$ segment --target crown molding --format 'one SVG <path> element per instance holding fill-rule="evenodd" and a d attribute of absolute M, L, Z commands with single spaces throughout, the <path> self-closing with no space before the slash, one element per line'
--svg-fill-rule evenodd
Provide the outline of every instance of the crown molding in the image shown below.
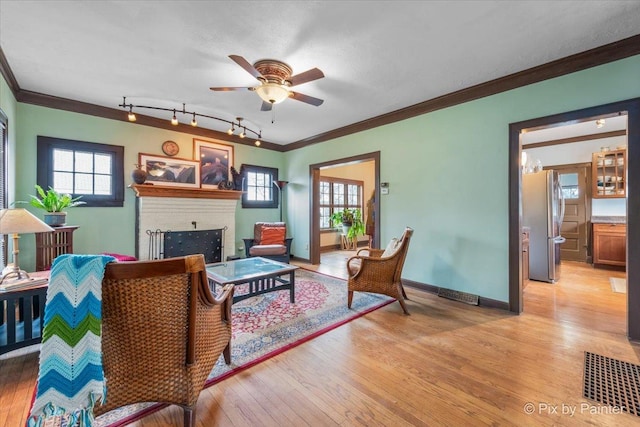
<path fill-rule="evenodd" d="M 410 118 L 517 88 L 612 62 L 640 54 L 640 34 L 625 39 L 538 66 L 497 79 L 483 83 L 410 106 L 339 128 L 301 140 L 286 145 L 284 151 L 290 151 L 363 131 Z"/>
<path fill-rule="evenodd" d="M 378 127 L 510 90 L 520 87 L 605 64 L 640 54 L 640 34 L 631 37 L 557 60 L 497 79 L 483 83 L 368 119 L 284 145 L 261 141 L 261 148 L 281 152 L 286 152 Z M 0 70 L 18 102 L 26 103 L 128 122 L 125 115 L 119 110 L 87 103 L 24 90 L 20 88 L 0 47 Z M 138 119 L 135 124 L 149 126 L 255 147 L 253 143 L 223 132 L 181 124 L 174 126 L 165 120 L 137 114 Z"/>
<path fill-rule="evenodd" d="M 0 47 L 0 73 L 3 77 L 7 83 L 15 98 L 17 98 L 17 95 L 20 90 L 18 83 L 8 63 L 1 46 Z"/>

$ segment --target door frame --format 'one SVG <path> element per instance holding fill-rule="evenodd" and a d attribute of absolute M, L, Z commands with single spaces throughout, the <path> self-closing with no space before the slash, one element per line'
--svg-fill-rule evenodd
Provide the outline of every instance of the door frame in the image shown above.
<path fill-rule="evenodd" d="M 381 210 L 380 209 L 380 190 L 379 186 L 380 180 L 380 151 L 373 152 L 309 165 L 310 193 L 310 212 L 309 216 L 310 220 L 309 228 L 310 236 L 309 240 L 310 244 L 309 259 L 311 264 L 315 265 L 320 264 L 320 237 L 319 214 L 320 209 L 319 192 L 320 170 L 327 167 L 350 163 L 358 163 L 368 161 L 374 161 L 374 186 L 375 190 L 374 209 L 376 213 L 376 220 L 374 224 L 374 236 L 373 247 L 379 247 Z"/>
<path fill-rule="evenodd" d="M 508 160 L 509 191 L 508 203 L 509 209 L 509 250 L 509 311 L 520 314 L 523 310 L 523 301 L 522 264 L 521 260 L 522 240 L 521 232 L 522 220 L 521 190 L 522 186 L 521 165 L 521 157 L 522 145 L 520 141 L 520 130 L 542 126 L 556 125 L 560 123 L 577 123 L 597 116 L 614 115 L 620 112 L 627 112 L 627 183 L 630 188 L 640 188 L 640 97 L 632 99 L 514 123 L 509 124 Z M 640 259 L 640 192 L 630 192 L 627 199 L 627 280 L 628 284 L 627 301 L 627 337 L 632 340 L 640 340 L 640 263 L 628 263 L 628 259 Z"/>

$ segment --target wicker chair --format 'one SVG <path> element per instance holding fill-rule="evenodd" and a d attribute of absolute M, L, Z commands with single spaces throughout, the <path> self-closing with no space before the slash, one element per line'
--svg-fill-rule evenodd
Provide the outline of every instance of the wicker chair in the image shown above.
<path fill-rule="evenodd" d="M 100 415 L 118 407 L 140 402 L 159 402 L 179 405 L 184 408 L 184 426 L 195 426 L 195 405 L 206 379 L 222 352 L 226 363 L 230 364 L 231 312 L 233 286 L 228 284 L 216 298 L 210 293 L 203 254 L 168 259 L 107 264 L 103 283 L 103 326 L 102 331 L 103 365 L 107 387 L 106 403 L 95 408 L 95 414 Z"/>
<path fill-rule="evenodd" d="M 384 294 L 397 299 L 405 314 L 409 314 L 405 302 L 407 297 L 401 282 L 401 275 L 413 230 L 407 227 L 399 240 L 393 239 L 386 250 L 366 248 L 359 250 L 356 255 L 347 261 L 348 279 L 348 308 L 352 306 L 353 292 L 358 291 Z"/>

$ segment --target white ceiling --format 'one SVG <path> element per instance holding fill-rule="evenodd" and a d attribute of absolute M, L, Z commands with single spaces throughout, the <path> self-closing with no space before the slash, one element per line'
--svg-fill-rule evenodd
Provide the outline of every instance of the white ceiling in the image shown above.
<path fill-rule="evenodd" d="M 180 109 L 184 102 L 189 110 L 230 120 L 243 116 L 248 126 L 262 130 L 264 140 L 280 144 L 288 144 L 558 59 L 638 34 L 640 26 L 640 1 L 248 1 L 22 1 L 0 0 L 0 45 L 21 89 L 116 108 L 125 95 L 129 103 Z M 275 124 L 271 112 L 260 112 L 261 99 L 253 92 L 212 92 L 210 86 L 255 86 L 258 82 L 229 58 L 230 53 L 242 56 L 250 62 L 272 57 L 290 64 L 295 75 L 314 67 L 320 68 L 327 77 L 295 87 L 299 92 L 326 100 L 323 105 L 316 107 L 290 99 L 275 106 Z M 210 129 L 226 131 L 228 124 L 200 118 L 199 125 Z M 169 119 L 168 113 L 146 111 L 140 113 Z"/>

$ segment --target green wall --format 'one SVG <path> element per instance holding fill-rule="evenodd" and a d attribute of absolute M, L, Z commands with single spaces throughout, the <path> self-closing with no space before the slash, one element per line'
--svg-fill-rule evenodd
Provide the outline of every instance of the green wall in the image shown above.
<path fill-rule="evenodd" d="M 280 178 L 290 181 L 286 189 L 285 214 L 293 240 L 293 253 L 304 258 L 309 258 L 309 165 L 375 151 L 381 151 L 381 180 L 390 183 L 390 194 L 381 198 L 381 241 L 384 245 L 392 237 L 400 234 L 406 224 L 416 229 L 402 277 L 415 281 L 467 292 L 501 301 L 508 301 L 508 127 L 510 123 L 632 98 L 640 97 L 640 55 L 609 64 L 510 91 L 356 134 L 285 153 L 237 145 L 234 164 L 249 163 L 280 168 Z M 179 143 L 182 157 L 191 158 L 192 142 L 191 135 L 18 103 L 6 96 L 6 83 L 0 80 L 0 107 L 17 117 L 17 174 L 16 199 L 25 200 L 32 194 L 36 176 L 35 151 L 37 135 L 42 135 L 125 146 L 125 168 L 129 172 L 137 161 L 138 152 L 161 154 L 160 144 L 169 138 Z M 134 198 L 131 190 L 126 190 L 125 206 L 121 208 L 77 208 L 69 212 L 69 223 L 80 225 L 75 242 L 76 252 L 87 253 L 104 251 L 126 253 L 134 252 Z M 241 237 L 251 236 L 253 223 L 259 220 L 276 220 L 280 215 L 278 209 L 237 209 L 236 247 L 241 245 Z M 26 237 L 21 244 L 21 266 L 33 268 L 33 239 Z M 125 184 L 132 182 L 127 171 Z"/>
<path fill-rule="evenodd" d="M 130 174 L 138 160 L 138 152 L 162 155 L 161 145 L 166 139 L 176 141 L 180 147 L 179 157 L 192 159 L 193 145 L 193 135 L 187 134 L 48 108 L 19 103 L 17 124 L 18 158 L 16 200 L 28 200 L 30 194 L 34 194 L 34 185 L 36 181 L 36 143 L 38 135 L 125 146 L 125 186 L 132 183 Z M 74 252 L 79 253 L 113 252 L 127 254 L 135 254 L 135 197 L 132 190 L 125 188 L 125 202 L 123 208 L 99 208 L 81 207 L 73 208 L 68 211 L 67 224 L 81 227 L 74 233 Z M 241 163 L 256 164 L 279 168 L 283 177 L 283 154 L 274 151 L 234 144 L 234 163 L 238 169 Z M 237 209 L 236 249 L 241 245 L 242 238 L 252 236 L 254 222 L 258 220 L 278 220 L 279 209 Z M 25 236 L 21 241 L 20 265 L 27 270 L 35 268 L 34 237 Z M 38 212 L 28 207 L 42 219 L 42 211 Z"/>
<path fill-rule="evenodd" d="M 7 83 L 0 73 L 0 108 L 8 118 L 8 165 L 12 165 L 16 164 L 16 128 L 17 102 Z M 16 168 L 12 167 L 8 167 L 8 201 L 10 202 L 14 199 L 15 185 L 15 172 Z"/>
<path fill-rule="evenodd" d="M 391 237 L 399 236 L 406 225 L 413 227 L 415 231 L 403 273 L 405 279 L 466 292 L 506 302 L 508 297 L 508 130 L 511 123 L 632 98 L 640 97 L 640 55 L 620 61 L 481 99 L 356 134 L 286 153 L 288 168 L 288 217 L 296 237 L 294 254 L 308 257 L 309 206 L 309 165 L 369 152 L 381 150 L 381 182 L 389 182 L 391 194 L 381 196 L 381 243 L 383 247 Z"/>

